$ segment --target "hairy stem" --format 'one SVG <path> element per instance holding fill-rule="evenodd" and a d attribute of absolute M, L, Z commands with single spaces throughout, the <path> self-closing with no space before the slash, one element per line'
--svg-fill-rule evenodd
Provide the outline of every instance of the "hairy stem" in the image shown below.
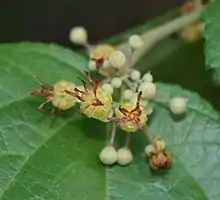
<path fill-rule="evenodd" d="M 156 43 L 162 39 L 180 30 L 187 25 L 199 19 L 200 16 L 202 11 L 203 11 L 203 8 L 200 9 L 187 15 L 181 16 L 169 22 L 159 26 L 151 30 L 149 30 L 141 35 L 142 39 L 144 40 L 144 44 L 142 48 L 136 51 L 135 52 L 133 56 L 132 62 L 132 66 L 133 65 L 142 57 L 145 52 L 152 48 L 155 44 Z M 116 47 L 121 50 L 126 54 L 128 54 L 129 45 L 127 41 L 117 46 L 119 47 Z"/>

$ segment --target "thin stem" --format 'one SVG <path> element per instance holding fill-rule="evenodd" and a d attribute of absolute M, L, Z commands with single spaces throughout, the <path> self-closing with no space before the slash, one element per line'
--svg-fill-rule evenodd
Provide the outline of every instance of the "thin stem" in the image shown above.
<path fill-rule="evenodd" d="M 128 148 L 129 148 L 130 141 L 131 137 L 131 133 L 127 133 L 126 136 L 125 142 L 124 146 Z"/>
<path fill-rule="evenodd" d="M 131 89 L 134 93 L 136 88 L 134 87 L 132 82 L 131 82 L 126 78 L 124 80 L 123 78 L 123 82 L 129 87 L 127 88 Z"/>
<path fill-rule="evenodd" d="M 135 52 L 132 61 L 132 65 L 133 65 L 142 57 L 144 53 L 152 48 L 155 44 L 156 43 L 162 39 L 180 30 L 187 25 L 199 19 L 200 16 L 202 11 L 203 11 L 203 8 L 200 9 L 187 15 L 181 16 L 165 24 L 159 26 L 151 30 L 149 30 L 143 34 L 141 36 L 144 41 L 144 44 L 142 48 L 136 51 Z M 121 50 L 125 53 L 127 54 L 127 49 L 129 49 L 129 45 L 126 41 L 118 46 L 117 48 Z"/>
<path fill-rule="evenodd" d="M 87 42 L 84 46 L 84 48 L 85 48 L 87 53 L 90 55 L 92 51 L 93 47 L 93 46 L 88 43 Z"/>
<path fill-rule="evenodd" d="M 114 142 L 116 131 L 116 123 L 113 123 L 112 129 L 110 134 L 110 138 L 109 145 L 114 146 Z"/>

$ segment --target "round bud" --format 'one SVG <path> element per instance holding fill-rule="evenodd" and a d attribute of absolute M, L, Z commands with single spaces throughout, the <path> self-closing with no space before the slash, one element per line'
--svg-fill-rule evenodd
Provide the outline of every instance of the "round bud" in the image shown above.
<path fill-rule="evenodd" d="M 156 85 L 150 82 L 145 82 L 143 83 L 139 86 L 138 91 L 142 91 L 143 95 L 141 96 L 145 99 L 146 97 L 146 99 L 150 99 L 154 97 L 156 94 Z"/>
<path fill-rule="evenodd" d="M 115 88 L 119 88 L 121 86 L 122 82 L 123 81 L 119 78 L 116 77 L 111 80 L 111 85 Z"/>
<path fill-rule="evenodd" d="M 121 148 L 117 151 L 117 160 L 118 164 L 122 165 L 126 165 L 132 162 L 133 159 L 132 152 L 130 151 L 131 150 L 125 147 Z"/>
<path fill-rule="evenodd" d="M 149 107 L 147 109 L 147 115 L 151 115 L 153 112 L 153 108 Z M 148 106 L 143 105 L 146 107 Z M 144 102 L 145 102 L 145 101 L 144 100 Z M 147 103 L 147 105 L 148 105 L 148 104 Z"/>
<path fill-rule="evenodd" d="M 121 51 L 115 50 L 117 51 L 112 52 L 109 57 L 109 61 L 111 66 L 118 69 L 120 68 L 125 64 L 126 60 L 125 56 Z"/>
<path fill-rule="evenodd" d="M 155 144 L 158 151 L 161 151 L 165 149 L 166 145 L 165 141 L 160 137 L 156 137 L 158 138 L 155 138 Z"/>
<path fill-rule="evenodd" d="M 110 67 L 110 64 L 108 60 L 105 60 L 103 63 L 103 67 L 106 68 Z"/>
<path fill-rule="evenodd" d="M 82 27 L 76 27 L 72 29 L 71 29 L 69 37 L 72 42 L 80 45 L 83 45 L 87 43 L 87 39 L 88 37 L 86 29 Z"/>
<path fill-rule="evenodd" d="M 131 100 L 133 96 L 134 95 L 132 90 L 126 89 L 128 90 L 125 90 L 123 94 L 123 98 L 126 100 Z"/>
<path fill-rule="evenodd" d="M 152 145 L 147 145 L 145 148 L 145 152 L 148 156 L 152 156 L 151 155 L 156 153 L 156 150 L 154 146 Z"/>
<path fill-rule="evenodd" d="M 114 90 L 111 84 L 105 83 L 107 84 L 103 84 L 102 87 L 102 89 L 105 90 L 105 91 L 111 93 L 109 94 L 113 94 Z"/>
<path fill-rule="evenodd" d="M 101 151 L 99 156 L 100 160 L 103 164 L 109 165 L 114 164 L 117 160 L 117 153 L 114 147 L 110 146 L 105 147 L 102 151 Z"/>
<path fill-rule="evenodd" d="M 133 35 L 129 38 L 129 42 L 128 40 L 130 46 L 132 47 L 130 48 L 137 49 L 142 47 L 144 43 L 141 37 L 137 35 Z"/>
<path fill-rule="evenodd" d="M 142 78 L 144 82 L 153 82 L 153 77 L 151 73 L 149 72 L 145 74 L 144 74 L 143 78 Z"/>
<path fill-rule="evenodd" d="M 136 81 L 140 79 L 141 74 L 138 70 L 134 70 L 130 73 L 132 74 L 130 75 L 132 80 Z"/>
<path fill-rule="evenodd" d="M 95 71 L 96 69 L 96 62 L 92 60 L 90 61 L 89 62 L 89 68 L 91 71 Z"/>
<path fill-rule="evenodd" d="M 179 114 L 178 115 L 182 114 L 186 111 L 187 107 L 187 100 L 183 98 L 179 97 L 174 97 L 176 98 L 171 99 L 169 103 L 171 111 L 175 114 Z"/>
<path fill-rule="evenodd" d="M 149 105 L 149 101 L 145 99 L 141 101 L 141 104 L 145 107 L 147 107 Z M 148 115 L 152 114 L 149 112 L 153 111 L 152 108 L 147 108 L 147 115 Z M 151 114 L 148 114 L 149 113 Z"/>

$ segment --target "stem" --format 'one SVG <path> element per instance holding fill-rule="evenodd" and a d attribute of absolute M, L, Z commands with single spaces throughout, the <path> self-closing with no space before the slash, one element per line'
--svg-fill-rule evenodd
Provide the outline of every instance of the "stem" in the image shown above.
<path fill-rule="evenodd" d="M 113 123 L 112 130 L 111 131 L 109 144 L 110 146 L 114 146 L 114 142 L 116 131 L 116 123 Z"/>
<path fill-rule="evenodd" d="M 124 81 L 123 82 L 134 92 L 135 92 L 135 89 L 132 82 L 131 82 L 126 78 L 122 80 Z"/>
<path fill-rule="evenodd" d="M 203 8 L 200 9 L 187 15 L 182 16 L 175 19 L 165 24 L 159 26 L 151 30 L 149 30 L 143 34 L 141 36 L 144 41 L 144 43 L 143 47 L 135 52 L 132 61 L 132 65 L 133 65 L 142 57 L 145 52 L 152 48 L 155 44 L 156 43 L 162 39 L 166 38 L 168 36 L 180 30 L 187 25 L 199 19 L 200 16 L 202 11 L 203 11 Z M 128 49 L 130 49 L 128 44 L 127 41 L 118 46 L 117 48 L 121 50 L 127 54 Z"/>
<path fill-rule="evenodd" d="M 129 148 L 130 141 L 131 137 L 131 133 L 127 133 L 127 136 L 126 137 L 124 146 L 128 148 Z"/>

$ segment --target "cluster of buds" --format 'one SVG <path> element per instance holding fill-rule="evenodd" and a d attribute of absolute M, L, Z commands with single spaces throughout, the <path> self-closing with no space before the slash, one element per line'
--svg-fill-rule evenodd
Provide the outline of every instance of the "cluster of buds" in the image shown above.
<path fill-rule="evenodd" d="M 165 170 L 171 167 L 173 161 L 171 153 L 169 153 L 166 149 L 166 144 L 162 137 L 157 137 L 154 139 L 150 139 L 151 143 L 151 144 L 146 146 L 145 151 L 145 152 L 149 158 L 149 166 L 154 170 Z"/>
<path fill-rule="evenodd" d="M 88 64 L 88 68 L 92 71 L 96 70 L 102 77 L 98 79 L 93 79 L 90 72 L 85 72 L 87 80 L 80 79 L 82 84 L 78 85 L 65 80 L 59 81 L 51 86 L 44 83 L 40 80 L 41 86 L 39 90 L 32 90 L 31 94 L 42 98 L 46 100 L 37 108 L 41 110 L 46 103 L 51 102 L 54 108 L 53 111 L 56 109 L 65 111 L 71 108 L 77 104 L 80 104 L 80 113 L 89 118 L 93 118 L 105 122 L 112 123 L 113 127 L 109 139 L 109 143 L 101 152 L 99 156 L 102 163 L 109 165 L 116 163 L 122 165 L 126 165 L 132 162 L 133 158 L 132 153 L 129 147 L 130 139 L 132 133 L 137 132 L 145 128 L 149 117 L 153 110 L 149 102 L 157 95 L 157 88 L 152 73 L 148 72 L 143 75 L 131 65 L 133 53 L 138 49 L 142 47 L 144 42 L 140 36 L 136 35 L 132 35 L 128 40 L 130 48 L 130 54 L 128 57 L 116 48 L 107 44 L 102 44 L 94 46 L 89 45 L 87 31 L 82 27 L 75 27 L 70 32 L 70 40 L 75 43 L 82 45 L 87 48 L 90 58 Z M 167 101 L 172 112 L 179 115 L 185 113 L 187 108 L 187 101 L 181 97 L 177 97 Z M 114 144 L 117 127 L 121 129 L 126 133 L 126 137 L 124 146 L 116 151 Z M 162 156 L 168 159 L 168 155 L 163 151 L 159 152 L 156 146 L 155 147 L 157 150 L 151 160 L 151 165 L 161 167 L 166 164 L 162 161 Z M 119 88 L 121 92 L 119 100 L 114 99 L 114 94 Z"/>
<path fill-rule="evenodd" d="M 199 41 L 203 38 L 205 26 L 205 23 L 200 19 L 197 20 L 189 24 L 182 29 L 179 33 L 180 37 L 185 41 L 191 43 Z M 207 0 L 199 2 L 200 1 L 194 0 L 189 0 L 182 6 L 181 11 L 182 15 L 186 15 L 193 12 L 200 10 L 209 5 L 212 1 L 213 0 Z"/>

